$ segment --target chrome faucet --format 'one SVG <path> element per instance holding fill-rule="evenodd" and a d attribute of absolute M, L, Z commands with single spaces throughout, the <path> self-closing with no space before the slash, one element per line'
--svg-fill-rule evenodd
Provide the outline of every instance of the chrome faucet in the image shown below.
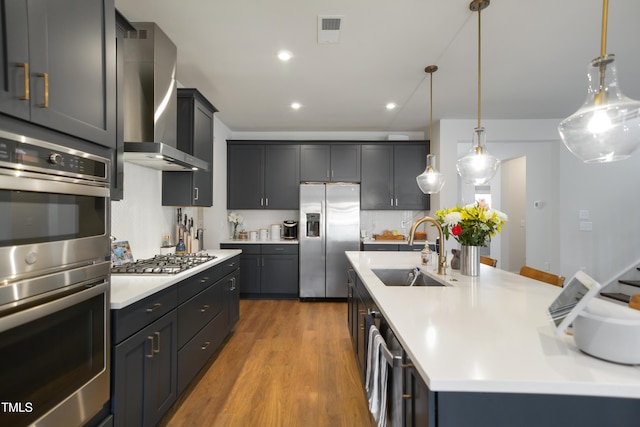
<path fill-rule="evenodd" d="M 425 222 L 431 222 L 438 230 L 439 234 L 438 263 L 438 267 L 437 274 L 442 275 L 446 275 L 446 252 L 444 248 L 444 235 L 443 230 L 440 224 L 433 218 L 428 216 L 424 216 L 413 223 L 409 235 L 409 239 L 408 244 L 412 246 L 414 239 L 414 235 L 415 231 L 419 225 Z"/>

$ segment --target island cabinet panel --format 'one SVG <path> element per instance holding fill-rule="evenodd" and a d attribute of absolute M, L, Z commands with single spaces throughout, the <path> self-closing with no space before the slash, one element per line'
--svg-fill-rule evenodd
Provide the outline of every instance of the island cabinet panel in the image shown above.
<path fill-rule="evenodd" d="M 579 396 L 561 395 L 505 393 L 437 392 L 438 427 L 461 427 L 465 426 L 510 427 L 515 425 L 525 427 L 563 427 L 570 426 L 591 427 L 614 426 L 636 426 L 640 415 L 640 401 L 636 399 L 611 398 L 595 396 Z M 459 408 L 466 408 L 462 412 Z"/>
<path fill-rule="evenodd" d="M 239 249 L 243 251 L 240 257 L 242 276 L 239 282 L 239 289 L 240 297 L 245 298 L 291 299 L 299 296 L 299 264 L 298 255 L 299 249 L 297 244 L 260 244 L 222 243 L 220 249 Z"/>
<path fill-rule="evenodd" d="M 299 209 L 300 158 L 300 144 L 235 144 L 228 141 L 227 186 L 227 208 L 232 209 Z"/>
<path fill-rule="evenodd" d="M 51 129 L 111 148 L 116 148 L 116 58 L 115 9 L 113 0 L 22 0 L 4 2 L 0 24 L 0 81 L 0 112 Z"/>
<path fill-rule="evenodd" d="M 301 144 L 300 159 L 300 180 L 303 182 L 360 182 L 361 177 L 360 166 L 361 158 L 360 144 L 348 144 Z"/>
<path fill-rule="evenodd" d="M 363 144 L 362 150 L 361 208 L 368 210 L 425 210 L 430 208 L 430 198 L 422 193 L 416 183 L 416 177 L 423 172 L 426 166 L 426 156 L 428 152 L 428 144 L 417 142 L 400 144 Z"/>

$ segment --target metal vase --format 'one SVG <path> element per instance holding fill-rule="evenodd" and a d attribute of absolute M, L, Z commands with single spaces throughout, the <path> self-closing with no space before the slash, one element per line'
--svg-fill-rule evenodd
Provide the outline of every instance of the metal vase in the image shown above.
<path fill-rule="evenodd" d="M 460 271 L 462 275 L 473 276 L 478 276 L 480 272 L 480 246 L 471 246 L 461 245 L 460 264 Z"/>

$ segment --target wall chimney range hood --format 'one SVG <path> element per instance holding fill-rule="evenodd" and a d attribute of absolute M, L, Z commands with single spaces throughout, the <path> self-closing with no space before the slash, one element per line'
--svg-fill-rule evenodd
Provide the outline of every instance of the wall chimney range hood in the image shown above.
<path fill-rule="evenodd" d="M 124 161 L 164 171 L 177 171 L 208 170 L 208 163 L 177 149 L 177 48 L 164 32 L 155 23 L 143 22 L 131 23 L 137 31 L 129 31 L 124 40 L 124 94 L 123 98 L 124 126 Z"/>

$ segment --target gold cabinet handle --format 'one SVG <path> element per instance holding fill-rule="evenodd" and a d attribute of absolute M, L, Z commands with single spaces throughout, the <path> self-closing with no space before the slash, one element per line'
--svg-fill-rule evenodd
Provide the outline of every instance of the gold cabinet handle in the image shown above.
<path fill-rule="evenodd" d="M 23 68 L 24 74 L 24 95 L 17 98 L 20 100 L 29 100 L 29 67 L 28 63 L 17 63 L 16 66 L 20 68 Z"/>
<path fill-rule="evenodd" d="M 162 304 L 160 303 L 155 303 L 153 306 L 146 309 L 146 312 L 150 313 L 155 311 L 161 308 L 162 306 Z"/>
<path fill-rule="evenodd" d="M 43 78 L 44 80 L 44 103 L 38 104 L 38 107 L 44 108 L 48 108 L 49 106 L 49 90 L 48 73 L 37 73 L 37 76 Z"/>
<path fill-rule="evenodd" d="M 154 334 L 157 338 L 157 349 L 155 348 L 153 348 L 153 353 L 160 353 L 160 336 L 161 336 L 160 332 L 155 332 Z"/>
<path fill-rule="evenodd" d="M 146 355 L 147 358 L 153 358 L 154 356 L 154 337 L 152 336 L 148 336 L 147 339 L 150 343 L 149 344 L 149 351 Z"/>

